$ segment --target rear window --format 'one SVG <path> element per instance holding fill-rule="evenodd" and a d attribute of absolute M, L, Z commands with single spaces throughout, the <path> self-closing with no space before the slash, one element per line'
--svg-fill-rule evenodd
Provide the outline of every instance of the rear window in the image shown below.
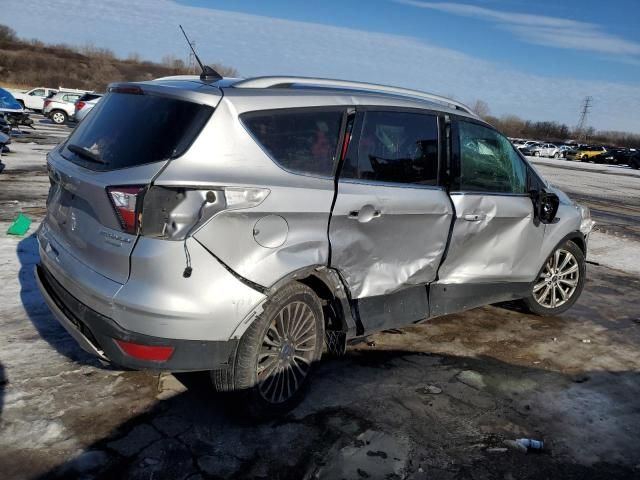
<path fill-rule="evenodd" d="M 342 109 L 334 109 L 330 110 L 313 108 L 300 109 L 274 110 L 246 113 L 241 116 L 243 122 L 253 136 L 277 164 L 290 172 L 322 176 L 333 176 L 341 125 L 344 113 Z"/>
<path fill-rule="evenodd" d="M 103 95 L 98 94 L 86 93 L 87 94 L 83 94 L 79 99 L 79 101 L 85 101 L 85 102 L 93 100 L 93 99 L 101 97 Z"/>
<path fill-rule="evenodd" d="M 109 93 L 96 106 L 90 115 L 81 122 L 65 144 L 62 155 L 69 160 L 90 169 L 103 171 L 131 167 L 178 157 L 185 152 L 202 129 L 213 112 L 213 107 L 158 96 L 121 93 Z M 77 154 L 79 149 L 87 150 L 87 155 Z"/>

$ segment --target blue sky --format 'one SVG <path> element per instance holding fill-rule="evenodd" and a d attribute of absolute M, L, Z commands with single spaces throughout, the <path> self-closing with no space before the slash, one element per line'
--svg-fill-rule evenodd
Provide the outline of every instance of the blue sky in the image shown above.
<path fill-rule="evenodd" d="M 435 2 L 380 0 L 352 1 L 344 0 L 302 1 L 280 0 L 177 0 L 181 4 L 236 11 L 253 14 L 413 37 L 443 47 L 454 49 L 483 59 L 505 63 L 531 73 L 564 75 L 584 78 L 636 82 L 640 76 L 640 0 L 490 0 L 451 2 Z M 524 14 L 579 22 L 593 25 L 572 28 L 561 26 L 553 33 L 584 35 L 578 39 L 584 49 L 552 47 L 514 33 L 510 28 L 518 23 L 512 18 L 496 22 L 495 13 L 508 14 Z M 603 35 L 616 36 L 625 41 L 636 44 L 636 54 L 628 56 L 589 49 L 590 44 L 595 47 L 602 42 Z M 460 13 L 460 5 L 491 11 Z M 541 36 L 550 33 L 538 22 Z M 583 36 L 595 30 L 599 35 Z"/>
<path fill-rule="evenodd" d="M 119 56 L 137 52 L 144 57 L 157 60 L 168 54 L 186 58 L 187 50 L 176 23 L 182 23 L 196 41 L 201 58 L 208 62 L 219 62 L 236 67 L 242 76 L 292 74 L 341 78 L 391 84 L 426 90 L 470 103 L 480 98 L 486 101 L 495 115 L 512 113 L 533 120 L 556 120 L 575 126 L 583 97 L 589 95 L 595 97 L 589 123 L 598 129 L 640 131 L 640 0 L 565 0 L 559 1 L 489 0 L 450 2 L 431 2 L 416 0 L 321 1 L 245 0 L 103 0 L 88 5 L 85 0 L 2 0 L 3 20 L 22 36 L 78 45 L 90 44 L 113 49 Z M 67 12 L 73 12 L 71 24 Z"/>

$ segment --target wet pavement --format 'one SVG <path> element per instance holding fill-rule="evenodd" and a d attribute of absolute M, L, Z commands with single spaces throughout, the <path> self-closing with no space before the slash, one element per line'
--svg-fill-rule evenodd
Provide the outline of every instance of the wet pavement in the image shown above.
<path fill-rule="evenodd" d="M 36 239 L 6 237 L 9 218 L 27 207 L 36 221 L 42 216 L 47 185 L 42 156 L 27 143 L 17 146 L 0 178 L 0 281 L 3 286 L 0 328 L 0 477 L 10 479 L 47 478 L 129 478 L 402 479 L 439 479 L 640 478 L 640 315 L 638 308 L 640 277 L 602 266 L 589 265 L 586 289 L 578 303 L 563 316 L 543 318 L 519 312 L 516 305 L 486 307 L 433 320 L 425 324 L 381 333 L 350 347 L 344 357 L 322 359 L 302 404 L 281 419 L 255 423 L 234 408 L 233 399 L 213 393 L 207 373 L 159 374 L 118 370 L 105 366 L 83 352 L 52 317 L 38 293 L 31 269 L 37 260 Z M 522 437 L 545 441 L 543 452 L 522 453 L 507 442 Z"/>

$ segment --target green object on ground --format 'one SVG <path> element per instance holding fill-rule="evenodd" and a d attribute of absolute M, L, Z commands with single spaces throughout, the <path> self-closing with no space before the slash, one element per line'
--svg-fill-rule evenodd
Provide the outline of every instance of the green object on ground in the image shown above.
<path fill-rule="evenodd" d="M 9 228 L 7 232 L 8 234 L 21 236 L 25 234 L 28 230 L 32 222 L 30 218 L 20 213 Z"/>

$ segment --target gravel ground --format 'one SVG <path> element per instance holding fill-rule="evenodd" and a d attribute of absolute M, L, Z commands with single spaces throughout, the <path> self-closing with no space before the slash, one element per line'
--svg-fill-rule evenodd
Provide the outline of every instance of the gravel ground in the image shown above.
<path fill-rule="evenodd" d="M 276 421 L 249 423 L 226 397 L 213 394 L 206 374 L 158 374 L 124 371 L 104 366 L 81 351 L 47 310 L 35 286 L 32 270 L 38 259 L 34 236 L 15 238 L 4 235 L 11 218 L 19 211 L 27 212 L 37 221 L 43 216 L 47 182 L 44 154 L 52 134 L 61 138 L 67 131 L 38 120 L 36 133 L 48 140 L 25 138 L 4 161 L 8 167 L 0 176 L 0 282 L 4 286 L 0 317 L 0 478 L 12 479 L 45 478 L 157 478 L 400 479 L 640 478 L 640 411 L 636 403 L 640 392 L 640 319 L 637 308 L 640 278 L 627 263 L 615 270 L 605 266 L 610 260 L 606 246 L 620 240 L 616 254 L 629 258 L 637 247 L 636 237 L 598 233 L 598 265 L 589 264 L 587 288 L 576 306 L 560 317 L 542 318 L 522 313 L 515 307 L 486 307 L 369 337 L 369 342 L 351 346 L 344 357 L 323 359 L 304 401 L 292 413 Z M 634 186 L 624 177 L 592 172 L 567 173 L 556 167 L 542 173 L 564 188 L 588 193 L 593 202 L 617 194 L 616 202 L 628 201 Z M 528 455 L 512 448 L 507 441 L 522 437 L 545 440 L 544 452 Z M 639 226 L 634 212 L 620 214 L 631 230 Z"/>

